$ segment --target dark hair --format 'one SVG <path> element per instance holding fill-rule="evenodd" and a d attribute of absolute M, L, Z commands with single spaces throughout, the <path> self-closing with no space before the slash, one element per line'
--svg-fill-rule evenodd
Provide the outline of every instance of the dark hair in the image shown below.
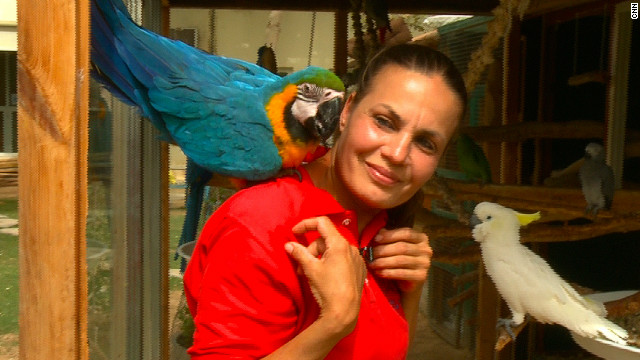
<path fill-rule="evenodd" d="M 427 75 L 436 74 L 442 75 L 445 81 L 457 95 L 461 102 L 464 114 L 467 102 L 467 91 L 462 76 L 453 63 L 446 55 L 439 51 L 422 45 L 412 44 L 401 44 L 389 47 L 383 49 L 371 58 L 361 75 L 354 99 L 354 103 L 358 103 L 368 92 L 370 88 L 370 83 L 375 76 L 387 65 L 398 65 L 404 68 Z"/>

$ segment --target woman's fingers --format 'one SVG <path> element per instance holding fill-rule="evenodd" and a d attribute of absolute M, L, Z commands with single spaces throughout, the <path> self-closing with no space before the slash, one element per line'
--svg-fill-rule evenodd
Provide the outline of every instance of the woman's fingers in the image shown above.
<path fill-rule="evenodd" d="M 290 242 L 285 244 L 285 249 L 289 255 L 295 259 L 300 266 L 304 272 L 306 274 L 310 272 L 314 266 L 318 266 L 319 260 L 317 257 L 320 253 L 317 252 L 319 246 L 312 246 L 306 247 L 298 243 L 294 242 Z M 314 242 L 314 244 L 323 240 L 319 239 L 318 241 Z"/>
<path fill-rule="evenodd" d="M 388 269 L 375 270 L 376 275 L 385 278 L 397 280 L 412 281 L 420 282 L 421 281 L 425 281 L 427 277 L 428 269 L 425 268 L 421 269 L 411 269 L 393 268 Z"/>
<path fill-rule="evenodd" d="M 303 220 L 294 226 L 291 230 L 296 234 L 302 234 L 306 232 L 313 231 L 318 231 L 324 239 L 333 239 L 336 237 L 341 237 L 338 231 L 335 227 L 333 223 L 325 216 L 317 217 Z"/>
<path fill-rule="evenodd" d="M 357 320 L 362 289 L 367 270 L 357 248 L 349 244 L 347 240 L 339 233 L 332 222 L 326 217 L 318 217 L 304 220 L 297 224 L 292 229 L 295 234 L 302 234 L 309 231 L 317 231 L 321 237 L 306 247 L 298 243 L 290 242 L 285 245 L 285 249 L 299 265 L 308 281 L 310 288 L 320 307 L 321 313 L 336 319 L 347 319 L 350 324 Z"/>
<path fill-rule="evenodd" d="M 425 236 L 419 236 L 413 235 L 409 238 L 393 236 L 393 242 L 386 241 L 391 237 L 386 237 L 384 242 L 379 242 L 377 241 L 373 243 L 373 254 L 375 259 L 399 255 L 422 256 L 431 257 L 433 253 L 428 241 L 427 235 L 421 234 Z M 416 239 L 420 239 L 417 242 Z"/>
<path fill-rule="evenodd" d="M 391 230 L 383 230 L 377 235 L 373 244 L 373 253 L 374 261 L 369 264 L 369 268 L 377 275 L 381 277 L 400 281 L 401 288 L 404 292 L 412 289 L 418 284 L 425 281 L 431 262 L 432 250 L 429 244 L 428 238 L 425 234 L 409 228 L 403 228 Z"/>
<path fill-rule="evenodd" d="M 402 269 L 422 269 L 430 267 L 430 259 L 425 256 L 399 255 L 395 255 L 395 256 L 376 258 L 368 265 L 372 269 L 395 268 Z"/>
<path fill-rule="evenodd" d="M 385 229 L 381 229 L 374 239 L 376 244 L 383 244 L 394 243 L 400 241 L 412 243 L 418 243 L 426 241 L 428 244 L 428 238 L 426 234 L 416 231 L 410 228 L 400 228 L 398 229 L 389 230 Z"/>

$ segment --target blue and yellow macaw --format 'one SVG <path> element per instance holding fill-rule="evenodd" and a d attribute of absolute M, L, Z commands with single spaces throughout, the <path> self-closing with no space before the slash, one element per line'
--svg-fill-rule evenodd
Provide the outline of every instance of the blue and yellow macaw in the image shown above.
<path fill-rule="evenodd" d="M 335 131 L 343 103 L 344 85 L 334 73 L 318 67 L 312 67 L 281 77 L 261 67 L 245 61 L 209 54 L 179 41 L 168 39 L 135 24 L 121 0 L 92 0 L 91 10 L 92 40 L 91 56 L 93 76 L 116 96 L 126 103 L 138 107 L 160 132 L 163 139 L 177 144 L 187 156 L 187 211 L 181 244 L 195 239 L 204 188 L 214 173 L 237 179 L 259 181 L 276 176 L 284 169 L 296 167 Z"/>

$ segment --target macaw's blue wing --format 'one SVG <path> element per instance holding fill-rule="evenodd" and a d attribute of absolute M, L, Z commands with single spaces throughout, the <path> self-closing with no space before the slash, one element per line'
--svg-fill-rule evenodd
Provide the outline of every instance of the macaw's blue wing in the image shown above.
<path fill-rule="evenodd" d="M 276 174 L 282 166 L 282 160 L 273 141 L 273 130 L 268 120 L 260 94 L 255 91 L 245 91 L 239 88 L 210 86 L 199 91 L 194 91 L 186 86 L 157 79 L 157 87 L 149 92 L 149 98 L 155 109 L 162 113 L 168 131 L 187 156 L 203 167 L 218 174 L 250 180 L 262 180 Z"/>
<path fill-rule="evenodd" d="M 92 58 L 94 76 L 117 96 L 126 102 L 138 106 L 167 139 L 178 144 L 189 158 L 208 171 L 228 176 L 250 180 L 261 180 L 275 175 L 283 163 L 273 142 L 273 131 L 264 108 L 267 89 L 282 78 L 265 69 L 244 61 L 212 55 L 178 41 L 171 40 L 140 27 L 132 21 L 121 0 L 92 0 Z"/>

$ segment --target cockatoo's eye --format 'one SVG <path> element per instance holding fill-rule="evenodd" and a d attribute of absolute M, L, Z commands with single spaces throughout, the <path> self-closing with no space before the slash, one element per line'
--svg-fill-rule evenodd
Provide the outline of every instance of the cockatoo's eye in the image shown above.
<path fill-rule="evenodd" d="M 492 215 L 491 217 L 490 215 L 486 217 L 486 220 L 491 220 L 492 219 Z"/>

